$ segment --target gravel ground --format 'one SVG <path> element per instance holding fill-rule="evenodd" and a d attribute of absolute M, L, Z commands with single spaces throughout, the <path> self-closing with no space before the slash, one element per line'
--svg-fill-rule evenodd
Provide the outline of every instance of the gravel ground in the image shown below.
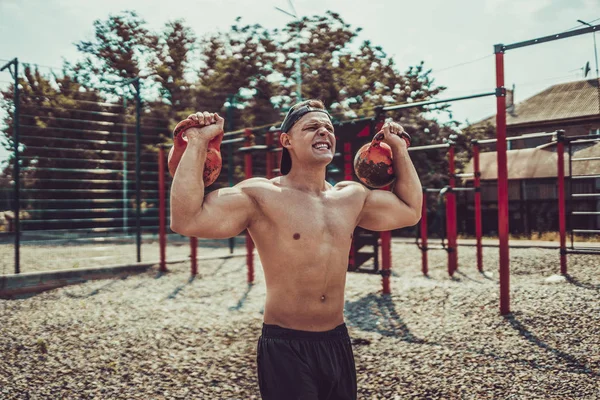
<path fill-rule="evenodd" d="M 499 316 L 497 270 L 498 249 L 484 249 L 485 269 L 491 272 L 482 276 L 475 270 L 475 248 L 459 248 L 460 269 L 453 280 L 446 275 L 446 254 L 442 251 L 430 251 L 430 278 L 420 275 L 420 253 L 414 245 L 393 243 L 392 296 L 382 296 L 380 276 L 354 273 L 347 275 L 346 321 L 353 339 L 360 399 L 600 399 L 600 256 L 569 256 L 569 277 L 565 282 L 547 283 L 546 278 L 558 272 L 558 250 L 511 249 L 511 306 L 513 313 L 505 317 Z M 255 285 L 247 286 L 244 257 L 199 262 L 200 276 L 190 280 L 188 263 L 171 265 L 169 274 L 159 275 L 156 270 L 122 279 L 95 281 L 46 292 L 26 299 L 0 301 L 0 399 L 259 399 L 255 355 L 261 324 L 265 289 L 261 268 L 257 265 Z"/>

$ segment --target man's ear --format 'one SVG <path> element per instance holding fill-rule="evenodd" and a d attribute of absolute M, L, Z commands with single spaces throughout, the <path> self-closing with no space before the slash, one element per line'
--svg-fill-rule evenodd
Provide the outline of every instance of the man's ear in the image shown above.
<path fill-rule="evenodd" d="M 290 135 L 287 133 L 281 133 L 280 136 L 280 142 L 283 147 L 288 148 L 289 148 L 291 144 L 290 141 Z"/>

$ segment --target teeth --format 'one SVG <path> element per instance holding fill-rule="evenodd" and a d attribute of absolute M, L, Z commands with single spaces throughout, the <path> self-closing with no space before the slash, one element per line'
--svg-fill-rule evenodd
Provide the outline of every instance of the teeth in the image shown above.
<path fill-rule="evenodd" d="M 328 148 L 330 147 L 326 144 L 316 144 L 314 147 L 318 149 L 327 148 Z"/>

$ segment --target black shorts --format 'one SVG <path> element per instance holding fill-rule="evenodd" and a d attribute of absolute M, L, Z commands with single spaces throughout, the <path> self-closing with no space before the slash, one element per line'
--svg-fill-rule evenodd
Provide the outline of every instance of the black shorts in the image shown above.
<path fill-rule="evenodd" d="M 345 323 L 332 330 L 323 332 L 300 331 L 264 324 L 261 337 L 259 338 L 257 351 L 258 379 L 262 399 L 272 400 L 356 400 L 357 394 L 356 371 L 350 338 Z"/>

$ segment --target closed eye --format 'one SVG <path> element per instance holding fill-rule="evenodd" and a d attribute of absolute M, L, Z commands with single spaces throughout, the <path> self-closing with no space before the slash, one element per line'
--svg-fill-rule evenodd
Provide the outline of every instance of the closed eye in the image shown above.
<path fill-rule="evenodd" d="M 305 127 L 304 126 L 304 130 L 315 130 L 319 128 L 321 126 L 317 125 L 310 125 Z M 333 127 L 330 125 L 326 125 L 325 127 L 329 132 L 333 133 L 334 131 Z"/>

